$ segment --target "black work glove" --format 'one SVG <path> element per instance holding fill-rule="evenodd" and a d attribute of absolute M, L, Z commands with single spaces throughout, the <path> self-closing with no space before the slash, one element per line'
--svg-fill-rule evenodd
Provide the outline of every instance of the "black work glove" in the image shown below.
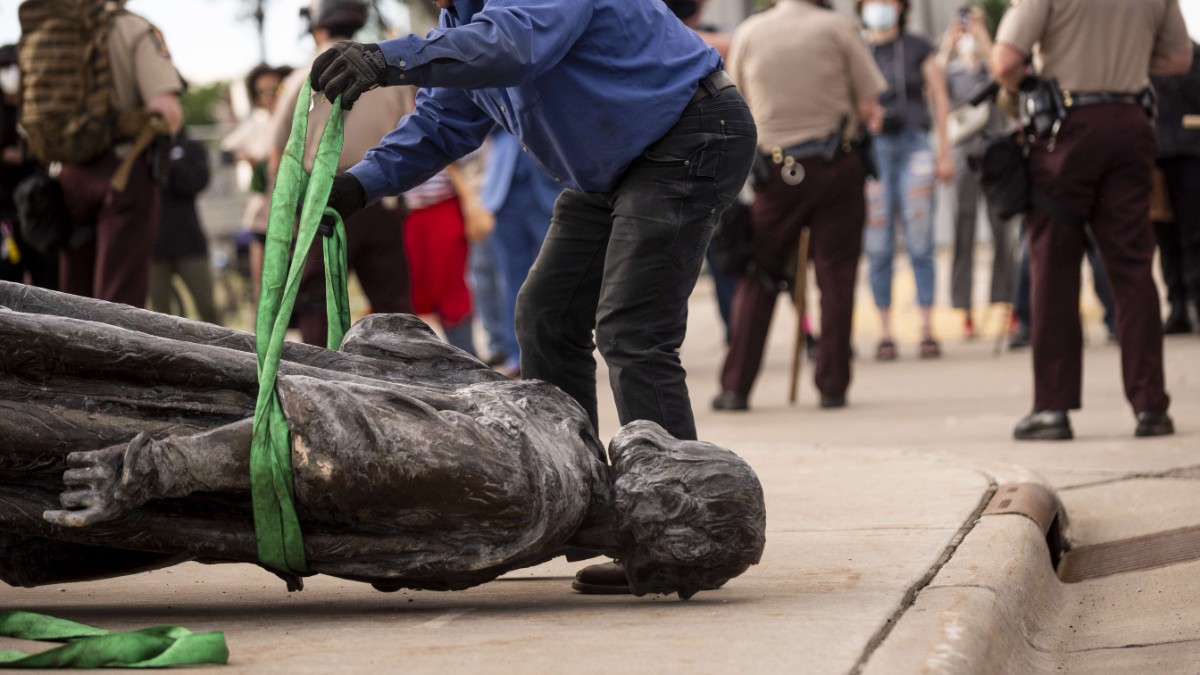
<path fill-rule="evenodd" d="M 352 216 L 365 207 L 366 203 L 365 191 L 361 184 L 353 175 L 345 173 L 335 175 L 328 200 L 327 205 L 335 210 L 341 217 L 345 224 Z M 331 219 L 323 216 L 317 231 L 323 236 L 328 237 L 333 235 L 333 223 Z"/>
<path fill-rule="evenodd" d="M 323 91 L 327 99 L 332 102 L 340 93 L 343 109 L 349 110 L 363 92 L 386 84 L 387 64 L 378 45 L 344 41 L 338 43 L 318 56 L 313 63 L 310 72 L 313 91 Z"/>

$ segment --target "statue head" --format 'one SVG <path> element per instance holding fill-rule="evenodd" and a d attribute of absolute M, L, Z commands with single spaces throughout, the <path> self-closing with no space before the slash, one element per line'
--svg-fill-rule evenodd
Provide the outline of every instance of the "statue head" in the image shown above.
<path fill-rule="evenodd" d="M 615 474 L 615 508 L 622 540 L 629 543 L 618 554 L 635 595 L 676 592 L 685 600 L 698 591 L 716 589 L 760 560 L 765 541 L 765 507 L 761 485 L 750 465 L 733 453 L 710 443 L 677 440 L 654 422 L 640 421 L 624 426 L 611 441 L 609 450 Z"/>

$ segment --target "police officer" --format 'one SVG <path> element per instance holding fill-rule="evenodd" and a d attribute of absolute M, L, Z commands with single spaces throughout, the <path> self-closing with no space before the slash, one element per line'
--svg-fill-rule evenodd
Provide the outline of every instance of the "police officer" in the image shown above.
<path fill-rule="evenodd" d="M 1150 272 L 1155 242 L 1149 218 L 1154 156 L 1153 130 L 1143 96 L 1150 74 L 1187 73 L 1193 55 L 1177 0 L 1020 0 L 1003 17 L 990 58 L 993 74 L 1006 89 L 1017 91 L 1026 76 L 1026 63 L 1037 47 L 1036 74 L 1046 82 L 1057 81 L 1055 119 L 1041 136 L 1033 138 L 1029 166 L 1032 183 L 1050 199 L 1032 207 L 1027 215 L 1032 285 L 1032 336 L 1035 388 L 1034 410 L 1014 428 L 1016 440 L 1052 440 L 1073 438 L 1067 411 L 1081 406 L 1082 335 L 1078 308 L 1080 280 L 1078 271 L 1085 244 L 1085 231 L 1076 221 L 1089 221 L 1115 294 L 1125 393 L 1137 416 L 1136 437 L 1173 434 L 1163 373 L 1163 337 L 1159 314 L 1159 296 Z"/>
<path fill-rule="evenodd" d="M 152 177 L 150 163 L 142 156 L 133 161 L 125 189 L 117 191 L 110 182 L 127 154 L 131 152 L 132 143 L 124 138 L 110 153 L 87 165 L 64 165 L 59 179 L 63 189 L 65 205 L 76 224 L 95 226 L 95 238 L 79 246 L 64 248 L 61 255 L 60 289 L 69 293 L 141 307 L 147 302 L 150 262 L 157 227 L 160 192 Z M 150 110 L 161 114 L 172 135 L 182 127 L 182 109 L 178 98 L 183 86 L 161 33 L 145 19 L 124 9 L 122 1 L 112 21 L 108 42 L 116 102 L 119 111 Z"/>
<path fill-rule="evenodd" d="M 773 8 L 749 18 L 735 31 L 729 59 L 730 74 L 743 92 L 758 124 L 761 175 L 756 171 L 756 195 L 751 218 L 757 270 L 739 280 L 735 294 L 730 345 L 721 373 L 721 392 L 712 404 L 718 410 L 743 410 L 759 369 L 777 295 L 777 281 L 785 277 L 803 229 L 810 229 L 810 251 L 821 296 L 821 341 L 816 360 L 815 379 L 823 408 L 843 407 L 850 378 L 850 344 L 856 277 L 863 236 L 865 163 L 853 139 L 878 109 L 877 99 L 887 86 L 854 22 L 814 0 L 781 0 Z"/>
<path fill-rule="evenodd" d="M 643 419 L 657 422 L 678 439 L 695 439 L 696 429 L 679 354 L 686 328 L 687 304 L 717 217 L 742 188 L 754 152 L 755 126 L 745 103 L 722 68 L 719 54 L 672 15 L 663 2 L 506 0 L 439 0 L 441 26 L 426 37 L 410 36 L 368 45 L 343 43 L 313 63 L 314 86 L 352 106 L 357 95 L 371 87 L 412 83 L 421 85 L 416 111 L 334 184 L 329 203 L 343 212 L 411 187 L 478 146 L 495 123 L 512 133 L 540 166 L 563 185 L 546 241 L 519 295 L 516 319 L 523 377 L 551 381 L 577 400 L 597 425 L 595 348 L 605 357 L 621 424 Z"/>
<path fill-rule="evenodd" d="M 403 222 L 407 212 L 395 198 L 364 209 L 346 220 L 347 263 L 357 276 L 373 312 L 412 313 L 408 268 L 403 235 Z M 343 147 L 337 169 L 343 171 L 357 163 L 413 107 L 413 91 L 410 86 L 367 92 L 354 109 L 346 113 Z M 369 10 L 367 0 L 313 0 L 305 13 L 319 56 L 340 41 L 349 39 L 368 22 Z M 295 310 L 304 343 L 325 346 L 327 339 L 327 324 L 323 252 L 319 246 L 314 246 L 309 254 L 302 277 Z M 280 98 L 273 115 L 273 150 L 270 174 L 274 175 L 290 134 L 295 104 L 310 68 L 302 67 L 294 70 L 284 81 Z M 329 103 L 321 99 L 310 112 L 306 143 L 305 170 L 311 170 L 322 131 L 331 111 Z"/>

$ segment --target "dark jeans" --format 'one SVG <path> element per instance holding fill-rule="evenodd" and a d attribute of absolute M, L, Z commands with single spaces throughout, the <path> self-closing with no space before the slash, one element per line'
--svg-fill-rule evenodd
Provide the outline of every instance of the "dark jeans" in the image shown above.
<path fill-rule="evenodd" d="M 707 250 L 705 258 L 708 263 L 708 270 L 713 280 L 719 315 L 725 328 L 725 343 L 729 343 L 731 335 L 731 319 L 733 299 L 739 279 L 735 276 L 726 273 L 719 270 L 716 263 L 716 253 L 711 245 Z"/>
<path fill-rule="evenodd" d="M 728 88 L 689 104 L 674 127 L 635 159 L 610 193 L 592 193 L 566 189 L 556 202 L 551 226 L 541 251 L 517 299 L 516 322 L 523 378 L 543 379 L 560 387 L 583 406 L 594 426 L 598 426 L 594 349 L 598 348 L 607 364 L 621 424 L 641 419 L 655 421 L 679 439 L 696 439 L 696 429 L 679 354 L 686 330 L 687 300 L 695 285 L 716 220 L 742 188 L 756 148 L 756 127 L 737 88 Z"/>

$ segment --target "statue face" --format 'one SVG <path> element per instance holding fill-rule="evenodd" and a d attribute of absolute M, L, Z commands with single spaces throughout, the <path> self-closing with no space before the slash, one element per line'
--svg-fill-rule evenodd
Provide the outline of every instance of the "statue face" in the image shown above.
<path fill-rule="evenodd" d="M 765 542 L 765 508 L 761 486 L 752 469 L 737 455 L 713 444 L 675 439 L 653 422 L 634 422 L 620 430 L 609 448 L 616 474 L 615 503 L 620 528 L 633 542 L 620 556 L 635 594 L 676 592 L 685 599 L 698 591 L 717 588 L 759 561 Z"/>

